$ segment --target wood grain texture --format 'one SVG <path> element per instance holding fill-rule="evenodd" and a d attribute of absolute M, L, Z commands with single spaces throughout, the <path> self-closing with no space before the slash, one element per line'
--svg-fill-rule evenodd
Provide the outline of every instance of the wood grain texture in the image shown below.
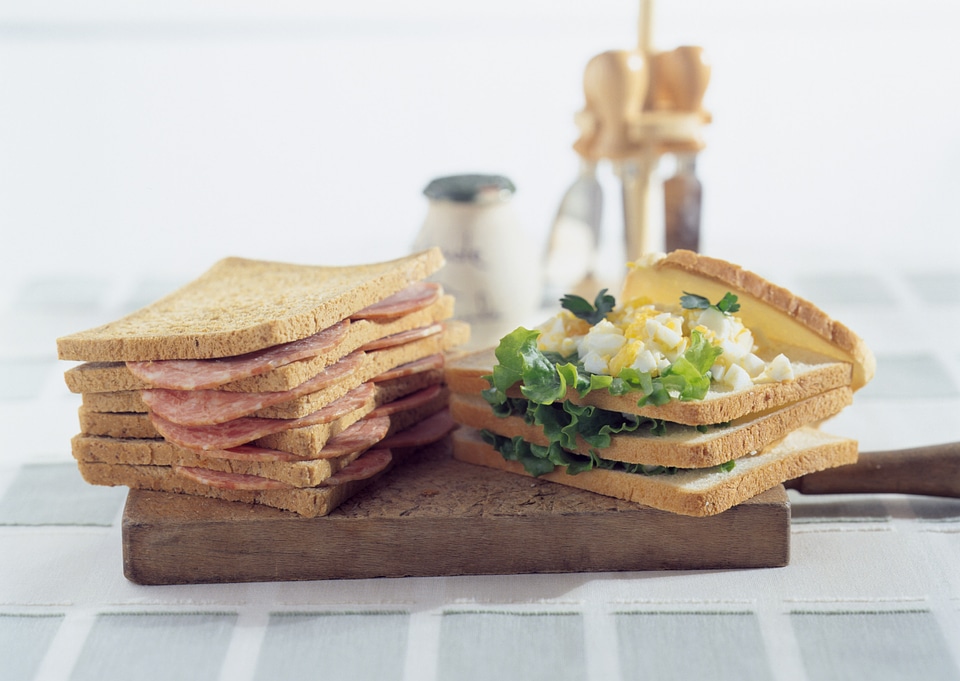
<path fill-rule="evenodd" d="M 681 516 L 555 484 L 491 470 L 452 460 L 447 441 L 423 450 L 325 518 L 307 519 L 274 509 L 168 493 L 130 490 L 123 518 L 123 565 L 125 577 L 138 584 L 162 584 L 488 574 L 777 567 L 788 564 L 790 507 L 784 489 L 780 486 L 714 517 L 700 519 Z"/>
<path fill-rule="evenodd" d="M 868 452 L 861 453 L 857 463 L 806 475 L 791 481 L 788 486 L 804 494 L 894 493 L 960 498 L 960 441 L 900 450 Z"/>

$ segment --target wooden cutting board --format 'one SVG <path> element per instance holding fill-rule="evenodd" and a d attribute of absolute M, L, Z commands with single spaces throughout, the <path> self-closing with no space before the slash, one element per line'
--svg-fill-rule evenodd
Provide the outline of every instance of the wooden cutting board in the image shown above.
<path fill-rule="evenodd" d="M 171 584 L 454 575 L 777 567 L 789 563 L 790 505 L 782 485 L 721 514 L 706 518 L 685 517 L 551 483 L 470 465 L 452 459 L 447 442 L 423 450 L 326 517 L 310 519 L 270 508 L 168 493 L 130 490 L 122 521 L 124 575 L 138 584 Z"/>

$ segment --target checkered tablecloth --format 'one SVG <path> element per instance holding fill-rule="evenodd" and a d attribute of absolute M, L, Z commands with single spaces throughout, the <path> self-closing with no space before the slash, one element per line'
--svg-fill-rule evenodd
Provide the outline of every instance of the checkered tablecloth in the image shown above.
<path fill-rule="evenodd" d="M 720 679 L 960 679 L 960 500 L 904 497 L 895 495 L 804 498 L 793 494 L 792 555 L 789 567 L 764 570 L 492 576 L 149 587 L 136 586 L 122 577 L 120 523 L 126 490 L 88 486 L 82 481 L 68 452 L 80 399 L 68 392 L 61 377 L 68 364 L 55 360 L 55 337 L 116 317 L 176 285 L 169 281 L 118 281 L 94 275 L 87 279 L 25 280 L 3 299 L 0 351 L 0 617 L 0 679 L 228 679 L 232 681 L 287 678 L 446 680 L 451 679 Z M 776 281 L 817 302 L 864 336 L 879 357 L 877 377 L 827 429 L 859 438 L 865 451 L 960 440 L 960 270 L 880 272 L 808 270 L 777 274 Z"/>

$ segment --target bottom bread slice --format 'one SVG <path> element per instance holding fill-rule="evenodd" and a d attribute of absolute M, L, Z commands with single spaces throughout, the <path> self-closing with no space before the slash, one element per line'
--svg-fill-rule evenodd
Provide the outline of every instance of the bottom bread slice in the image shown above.
<path fill-rule="evenodd" d="M 671 474 L 646 475 L 613 470 L 595 469 L 572 475 L 561 466 L 539 478 L 683 515 L 704 517 L 717 514 L 781 483 L 808 473 L 856 462 L 858 451 L 857 441 L 832 435 L 813 428 L 800 428 L 758 454 L 738 459 L 733 469 L 726 472 L 717 468 L 694 470 L 679 470 Z M 530 475 L 519 462 L 506 460 L 494 447 L 486 443 L 476 429 L 461 427 L 452 435 L 454 457 L 462 461 L 524 475 Z"/>
<path fill-rule="evenodd" d="M 138 489 L 187 494 L 231 501 L 259 504 L 290 511 L 306 517 L 326 516 L 342 503 L 389 471 L 392 466 L 370 478 L 348 482 L 335 486 L 273 490 L 235 490 L 214 488 L 180 475 L 170 466 L 114 464 L 78 461 L 79 470 L 86 481 L 94 485 L 123 486 Z"/>
<path fill-rule="evenodd" d="M 184 471 L 177 464 L 165 465 L 142 463 L 108 463 L 101 461 L 78 459 L 78 468 L 85 481 L 94 485 L 113 486 L 125 486 L 136 489 L 192 495 L 237 502 L 263 505 L 294 512 L 305 517 L 326 516 L 346 500 L 386 474 L 400 461 L 418 452 L 423 448 L 445 438 L 455 425 L 447 412 L 441 412 L 420 422 L 417 426 L 398 433 L 383 441 L 388 446 L 385 464 L 382 468 L 378 465 L 365 477 L 353 475 L 340 480 L 335 484 L 323 484 L 318 486 L 278 489 L 263 488 L 259 489 L 242 488 L 232 485 L 212 486 Z M 352 455 L 344 458 L 346 464 L 355 459 Z M 377 464 L 384 463 L 382 456 Z"/>

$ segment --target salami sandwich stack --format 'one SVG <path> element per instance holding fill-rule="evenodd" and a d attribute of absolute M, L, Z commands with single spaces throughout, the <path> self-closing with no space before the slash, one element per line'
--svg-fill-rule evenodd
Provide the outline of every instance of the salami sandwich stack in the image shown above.
<path fill-rule="evenodd" d="M 445 354 L 468 340 L 468 327 L 452 320 L 454 300 L 426 278 L 443 265 L 441 253 L 435 249 L 394 261 L 354 267 L 305 266 L 232 258 L 220 261 L 201 277 L 165 298 L 115 322 L 58 339 L 59 358 L 83 362 L 65 372 L 68 389 L 84 396 L 79 414 L 81 431 L 71 443 L 81 473 L 89 483 L 190 494 L 269 506 L 312 517 L 325 515 L 392 467 L 400 457 L 444 437 L 454 426 L 447 410 L 447 390 L 443 382 Z"/>

